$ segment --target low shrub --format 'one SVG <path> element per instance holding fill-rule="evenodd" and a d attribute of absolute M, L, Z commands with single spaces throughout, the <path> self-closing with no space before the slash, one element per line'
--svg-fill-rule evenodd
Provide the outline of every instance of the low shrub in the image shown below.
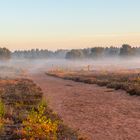
<path fill-rule="evenodd" d="M 96 84 L 98 84 L 100 86 L 107 86 L 109 82 L 110 81 L 104 80 L 97 80 Z"/>
<path fill-rule="evenodd" d="M 4 117 L 5 113 L 5 109 L 4 104 L 0 99 L 0 118 Z"/>
<path fill-rule="evenodd" d="M 37 109 L 33 109 L 27 117 L 27 119 L 23 121 L 22 126 L 23 124 L 23 128 L 17 132 L 21 135 L 22 135 L 23 138 L 31 139 L 35 140 L 36 139 L 41 139 L 52 140 L 56 140 L 57 138 L 58 121 L 54 121 L 54 122 L 49 118 L 47 118 L 45 114 L 46 106 L 45 108 L 42 104 L 40 105 L 39 105 Z"/>
<path fill-rule="evenodd" d="M 3 131 L 4 127 L 4 121 L 5 109 L 4 104 L 0 99 L 0 134 L 2 134 L 4 130 Z"/>

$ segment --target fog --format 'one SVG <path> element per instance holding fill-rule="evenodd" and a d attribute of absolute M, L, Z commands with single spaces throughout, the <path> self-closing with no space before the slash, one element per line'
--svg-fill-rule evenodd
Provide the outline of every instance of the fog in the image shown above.
<path fill-rule="evenodd" d="M 18 61 L 13 60 L 8 64 L 12 64 L 11 65 L 20 67 L 24 69 L 26 69 L 32 72 L 35 71 L 41 70 L 43 71 L 47 71 L 53 69 L 73 70 L 80 70 L 85 69 L 89 66 L 91 70 L 100 70 L 105 69 L 109 70 L 126 69 L 140 69 L 140 58 L 127 59 L 115 58 L 117 59 L 112 59 L 108 58 L 110 59 L 101 59 L 95 60 L 87 59 L 79 60 L 75 60 L 57 59 L 51 59 L 45 60 L 41 59 L 33 60 L 18 60 Z"/>
<path fill-rule="evenodd" d="M 86 71 L 89 66 L 90 71 L 95 70 L 106 70 L 111 71 L 127 69 L 129 70 L 140 69 L 140 58 L 135 58 L 131 59 L 127 58 L 128 59 L 117 58 L 113 59 L 107 58 L 109 59 L 99 59 L 93 60 L 89 59 L 75 60 L 57 59 L 34 59 L 36 60 L 30 59 L 24 59 L 18 60 L 12 59 L 8 61 L 2 62 L 0 62 L 0 76 L 8 76 L 19 74 L 19 71 L 23 71 L 27 73 L 29 73 L 46 72 L 50 70 L 66 70 L 70 71 L 79 70 L 84 70 Z M 10 70 L 13 70 L 13 72 L 15 68 L 17 73 L 12 74 Z M 4 68 L 6 67 L 7 69 Z"/>

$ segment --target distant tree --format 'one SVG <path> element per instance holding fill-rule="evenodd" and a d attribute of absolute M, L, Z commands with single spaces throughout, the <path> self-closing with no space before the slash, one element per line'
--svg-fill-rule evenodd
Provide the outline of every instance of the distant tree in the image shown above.
<path fill-rule="evenodd" d="M 90 58 L 91 51 L 92 50 L 88 48 L 86 49 L 81 50 L 83 51 L 83 54 L 85 58 Z"/>
<path fill-rule="evenodd" d="M 95 48 L 91 48 L 91 55 L 90 53 L 91 57 L 95 58 L 100 57 L 101 57 L 105 54 L 104 53 L 105 48 L 101 47 L 93 47 Z"/>
<path fill-rule="evenodd" d="M 137 57 L 139 57 L 140 55 L 140 47 L 135 47 L 137 48 L 133 48 Z"/>
<path fill-rule="evenodd" d="M 60 49 L 56 51 L 55 50 L 54 57 L 57 58 L 65 58 L 66 54 L 67 54 L 68 50 L 64 50 Z"/>
<path fill-rule="evenodd" d="M 112 57 L 117 56 L 119 55 L 119 48 L 117 48 L 112 46 L 109 48 L 108 49 L 107 55 L 110 56 L 114 56 Z"/>
<path fill-rule="evenodd" d="M 77 49 L 73 50 L 75 49 L 72 50 L 68 52 L 67 51 L 66 58 L 67 59 L 79 59 L 84 58 L 84 55 L 82 50 L 75 50 Z"/>
<path fill-rule="evenodd" d="M 0 60 L 7 60 L 11 58 L 11 54 L 10 50 L 9 50 L 6 48 L 0 48 Z"/>
<path fill-rule="evenodd" d="M 120 56 L 129 56 L 134 55 L 135 51 L 134 53 L 134 49 L 131 48 L 133 47 L 129 46 L 131 45 L 126 44 L 122 45 L 122 46 L 120 50 Z"/>

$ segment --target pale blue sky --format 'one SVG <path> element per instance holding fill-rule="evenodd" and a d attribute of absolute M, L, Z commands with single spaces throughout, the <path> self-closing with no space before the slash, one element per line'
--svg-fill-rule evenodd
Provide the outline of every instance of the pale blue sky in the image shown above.
<path fill-rule="evenodd" d="M 80 48 L 97 45 L 119 45 L 122 43 L 129 43 L 133 45 L 140 45 L 140 0 L 0 0 L 0 46 L 4 46 L 13 49 L 18 49 L 33 48 L 35 47 L 52 49 L 63 48 Z"/>

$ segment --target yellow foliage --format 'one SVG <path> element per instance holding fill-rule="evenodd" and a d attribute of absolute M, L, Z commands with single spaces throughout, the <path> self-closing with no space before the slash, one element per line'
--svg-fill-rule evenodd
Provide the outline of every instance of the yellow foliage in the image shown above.
<path fill-rule="evenodd" d="M 5 108 L 3 103 L 0 99 L 0 133 L 4 132 L 3 131 L 4 125 L 4 120 Z"/>
<path fill-rule="evenodd" d="M 4 115 L 5 113 L 5 109 L 4 104 L 0 99 L 0 117 L 1 119 Z"/>
<path fill-rule="evenodd" d="M 39 105 L 38 110 L 36 111 L 34 110 L 30 113 L 25 121 L 23 121 L 23 126 L 24 126 L 21 131 L 22 135 L 26 137 L 27 138 L 31 138 L 29 139 L 34 140 L 38 138 L 40 139 L 51 140 L 57 140 L 57 133 L 56 135 L 57 131 L 58 123 L 57 121 L 53 122 L 52 123 L 51 119 L 47 118 L 44 114 L 45 111 L 45 107 L 43 105 Z"/>
<path fill-rule="evenodd" d="M 0 120 L 0 133 L 4 132 L 3 131 L 4 123 L 4 121 L 1 117 Z"/>

